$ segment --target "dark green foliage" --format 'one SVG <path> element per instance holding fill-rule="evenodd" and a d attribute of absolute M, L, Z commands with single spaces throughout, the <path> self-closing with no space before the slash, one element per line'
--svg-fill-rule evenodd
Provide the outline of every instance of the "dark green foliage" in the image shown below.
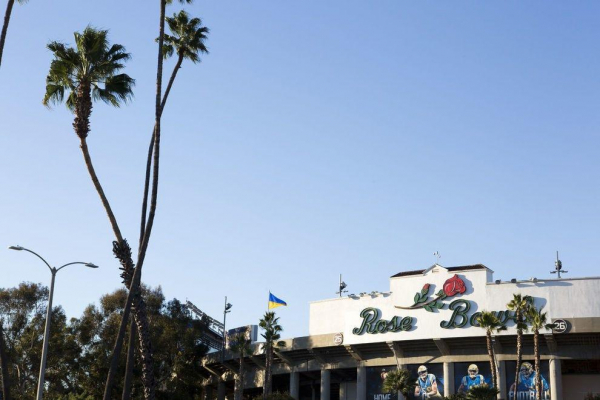
<path fill-rule="evenodd" d="M 499 391 L 497 388 L 491 387 L 485 383 L 481 385 L 472 386 L 467 393 L 466 400 L 495 400 Z"/>
<path fill-rule="evenodd" d="M 173 15 L 173 17 L 167 17 L 166 21 L 172 35 L 164 34 L 163 55 L 165 59 L 173 55 L 174 53 L 181 57 L 186 58 L 196 63 L 200 61 L 198 53 L 209 53 L 204 43 L 210 30 L 202 25 L 200 18 L 189 18 L 189 14 L 182 10 L 178 13 Z"/>
<path fill-rule="evenodd" d="M 466 398 L 466 394 L 462 394 L 462 393 L 460 394 L 455 394 L 447 396 L 444 397 L 444 400 L 465 400 Z"/>
<path fill-rule="evenodd" d="M 71 47 L 59 42 L 50 42 L 47 47 L 54 55 L 46 81 L 46 93 L 43 100 L 43 105 L 57 104 L 62 102 L 66 93 L 68 93 L 66 104 L 70 110 L 75 110 L 79 90 L 87 88 L 91 89 L 91 95 L 94 100 L 101 100 L 118 108 L 121 101 L 126 101 L 131 98 L 134 80 L 127 75 L 118 73 L 124 66 L 124 62 L 128 60 L 130 56 L 122 45 L 116 44 L 110 46 L 107 38 L 108 30 L 97 30 L 88 26 L 82 33 L 74 32 L 75 48 Z"/>
<path fill-rule="evenodd" d="M 592 393 L 588 393 L 584 398 L 584 400 L 600 400 L 600 394 L 595 394 L 595 395 Z"/>
<path fill-rule="evenodd" d="M 266 400 L 293 400 L 295 399 L 286 392 L 275 392 L 266 397 Z"/>
<path fill-rule="evenodd" d="M 410 372 L 406 369 L 396 369 L 388 373 L 383 383 L 382 391 L 386 393 L 392 393 L 401 392 L 405 396 L 409 396 L 409 394 L 414 392 L 414 389 L 416 385 L 414 380 L 411 376 Z"/>
<path fill-rule="evenodd" d="M 102 398 L 104 390 L 104 379 L 108 371 L 108 364 L 113 342 L 118 329 L 127 293 L 125 289 L 120 289 L 101 298 L 98 305 L 91 305 L 86 308 L 80 318 L 73 318 L 69 322 L 60 306 L 53 309 L 51 335 L 47 365 L 46 380 L 49 386 L 44 399 L 88 400 Z M 199 394 L 201 378 L 198 373 L 197 362 L 207 353 L 207 348 L 199 339 L 206 325 L 192 317 L 185 306 L 175 299 L 166 303 L 160 288 L 150 289 L 143 287 L 143 296 L 146 301 L 152 332 L 152 341 L 158 345 L 155 355 L 155 377 L 160 384 L 157 393 L 157 399 L 195 399 Z M 17 288 L 0 289 L 0 318 L 3 322 L 8 353 L 8 363 L 11 374 L 11 398 L 21 400 L 35 398 L 35 394 L 41 351 L 48 291 L 46 287 L 39 284 L 23 283 Z M 142 392 L 140 381 L 140 371 L 135 371 L 134 397 L 138 397 Z M 119 379 L 115 386 L 113 397 L 117 399 L 122 383 Z M 123 361 L 117 375 L 121 380 L 124 370 Z"/>

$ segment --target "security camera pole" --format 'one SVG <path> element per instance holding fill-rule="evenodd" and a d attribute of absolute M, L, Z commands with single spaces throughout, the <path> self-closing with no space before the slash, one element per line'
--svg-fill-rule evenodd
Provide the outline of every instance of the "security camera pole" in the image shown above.
<path fill-rule="evenodd" d="M 556 273 L 558 274 L 558 279 L 562 278 L 561 277 L 561 273 L 568 273 L 568 271 L 562 270 L 562 263 L 559 257 L 558 251 L 557 250 L 556 255 L 555 270 L 550 272 L 553 274 Z"/>
<path fill-rule="evenodd" d="M 91 263 L 83 262 L 73 262 L 65 264 L 57 268 L 55 267 L 51 267 L 47 261 L 38 254 L 28 249 L 18 246 L 10 246 L 9 249 L 19 251 L 26 251 L 36 256 L 44 262 L 51 272 L 51 283 L 45 323 L 45 329 L 43 341 L 43 346 L 37 390 L 36 400 L 42 400 L 45 378 L 45 373 L 48 348 L 51 319 L 51 314 L 53 298 L 55 278 L 58 271 L 69 265 L 80 264 L 90 268 L 97 268 L 99 267 Z"/>
<path fill-rule="evenodd" d="M 227 302 L 227 296 L 225 296 L 224 316 L 223 325 L 223 334 L 222 355 L 222 361 L 224 361 L 226 345 L 227 340 L 226 321 L 226 317 L 227 313 L 231 312 L 232 304 Z"/>
<path fill-rule="evenodd" d="M 335 293 L 340 295 L 338 296 L 341 297 L 342 297 L 342 294 L 347 292 L 347 290 L 343 290 L 347 287 L 347 284 L 346 283 L 342 281 L 342 274 L 340 274 L 339 287 L 339 291 Z"/>

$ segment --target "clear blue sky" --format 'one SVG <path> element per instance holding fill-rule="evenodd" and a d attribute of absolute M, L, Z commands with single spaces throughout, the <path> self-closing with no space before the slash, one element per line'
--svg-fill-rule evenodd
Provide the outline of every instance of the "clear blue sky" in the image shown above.
<path fill-rule="evenodd" d="M 199 1 L 185 8 L 210 27 L 209 54 L 200 65 L 183 64 L 163 118 L 162 170 L 158 213 L 143 278 L 151 286 L 161 285 L 167 298 L 188 298 L 211 315 L 221 317 L 225 294 L 234 305 L 228 326 L 256 323 L 266 307 L 268 289 L 290 304 L 279 312 L 286 337 L 308 334 L 308 302 L 335 296 L 338 274 L 342 272 L 351 292 L 388 289 L 388 277 L 400 271 L 425 268 L 434 262 L 433 252 L 439 250 L 444 266 L 482 263 L 494 270 L 496 279 L 548 277 L 559 249 L 569 277 L 598 275 L 600 208 L 600 111 L 599 3 L 591 1 L 466 2 L 398 1 Z M 69 113 L 62 106 L 49 111 L 41 103 L 50 56 L 44 45 L 51 40 L 72 41 L 72 32 L 89 24 L 110 29 L 111 41 L 124 44 L 133 55 L 126 71 L 137 80 L 134 102 L 117 110 L 99 103 L 94 110 L 89 145 L 98 172 L 127 239 L 136 244 L 145 155 L 153 122 L 153 112 L 158 1 L 34 1 L 15 6 L 0 74 L 0 245 L 19 244 L 36 250 L 56 264 L 89 259 L 102 267 L 98 270 L 72 268 L 58 274 L 55 301 L 76 317 L 86 305 L 120 286 L 118 266 L 111 252 L 112 232 L 85 169 Z M 24 280 L 48 283 L 50 277 L 41 263 L 29 255 L 0 249 L 0 286 L 8 288 Z"/>

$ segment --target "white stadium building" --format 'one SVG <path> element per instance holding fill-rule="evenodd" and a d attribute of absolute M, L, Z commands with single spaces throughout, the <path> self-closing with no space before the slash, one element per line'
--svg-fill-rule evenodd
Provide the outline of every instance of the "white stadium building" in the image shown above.
<path fill-rule="evenodd" d="M 544 391 L 542 398 L 556 400 L 580 400 L 588 393 L 600 393 L 600 277 L 586 278 L 512 280 L 507 282 L 494 280 L 492 271 L 483 265 L 476 265 L 446 268 L 437 264 L 427 269 L 400 273 L 391 277 L 389 291 L 364 293 L 310 303 L 309 336 L 287 339 L 284 346 L 276 351 L 273 380 L 274 390 L 289 392 L 295 399 L 346 400 L 396 400 L 398 395 L 381 392 L 382 381 L 388 371 L 400 367 L 412 372 L 417 382 L 417 371 L 427 370 L 428 380 L 435 380 L 438 395 L 424 396 L 426 386 L 419 394 L 419 384 L 412 398 L 439 398 L 465 390 L 465 383 L 471 369 L 480 380 L 490 381 L 491 369 L 486 342 L 485 330 L 477 326 L 476 316 L 483 310 L 494 311 L 509 329 L 494 335 L 493 344 L 498 376 L 499 398 L 512 400 L 516 369 L 516 330 L 513 312 L 507 310 L 507 304 L 515 294 L 530 295 L 534 300 L 535 306 L 548 313 L 548 321 L 556 324 L 554 329 L 540 331 L 541 373 Z M 233 379 L 240 360 L 226 350 L 224 359 L 221 353 L 208 354 L 203 362 L 206 398 L 220 400 L 233 398 Z M 259 343 L 254 343 L 254 355 L 246 357 L 245 397 L 257 397 L 261 393 L 265 359 Z M 527 332 L 523 339 L 524 366 L 517 384 L 517 400 L 535 399 L 535 394 L 526 386 L 531 375 L 529 364 L 534 365 L 533 333 Z"/>

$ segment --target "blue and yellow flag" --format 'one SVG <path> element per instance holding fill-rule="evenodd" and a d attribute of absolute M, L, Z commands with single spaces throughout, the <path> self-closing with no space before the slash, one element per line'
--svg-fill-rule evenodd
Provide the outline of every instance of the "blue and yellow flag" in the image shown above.
<path fill-rule="evenodd" d="M 273 309 L 282 306 L 287 306 L 287 303 L 284 301 L 278 298 L 269 292 L 269 296 L 268 309 Z"/>

